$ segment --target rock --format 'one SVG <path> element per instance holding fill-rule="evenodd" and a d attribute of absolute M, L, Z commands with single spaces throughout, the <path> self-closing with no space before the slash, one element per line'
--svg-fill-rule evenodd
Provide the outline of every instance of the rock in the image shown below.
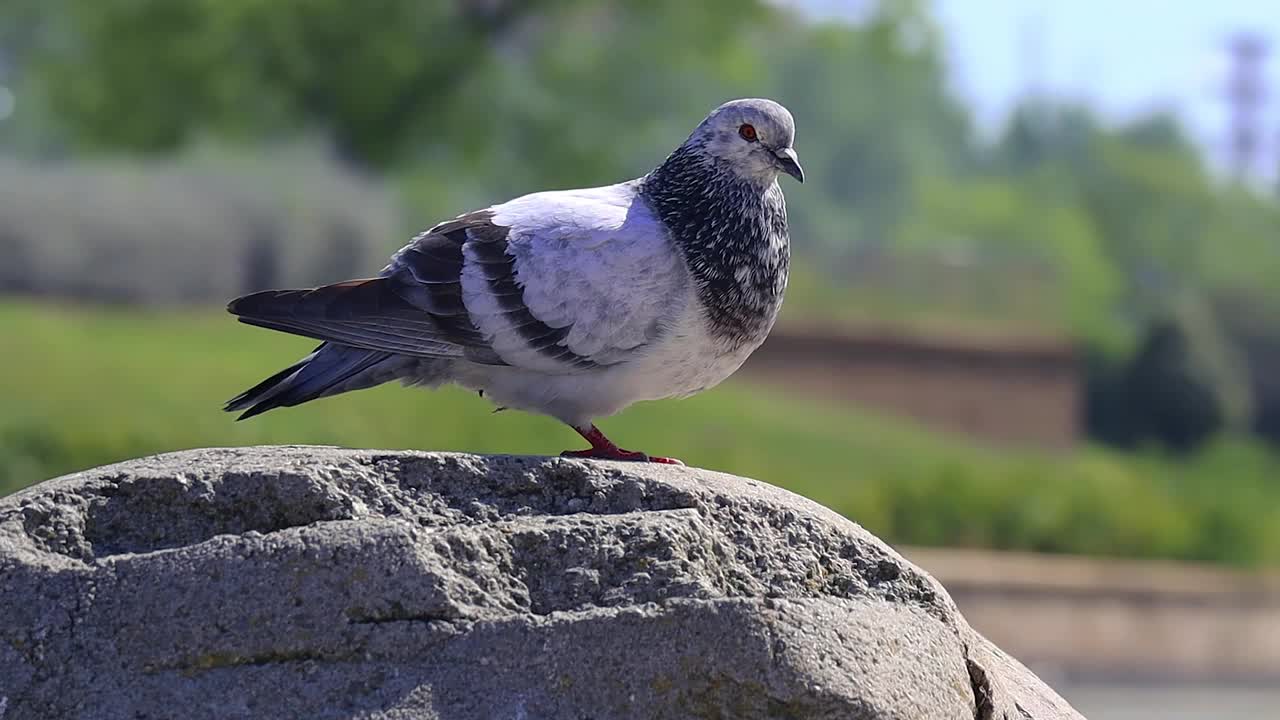
<path fill-rule="evenodd" d="M 969 627 L 939 584 L 859 526 L 801 497 L 761 482 L 695 469 L 544 458 L 278 447 L 200 450 L 140 459 L 46 482 L 0 501 L 0 720 L 35 718 L 614 718 L 986 718 L 1015 720 L 1080 717 L 1050 689 Z"/>

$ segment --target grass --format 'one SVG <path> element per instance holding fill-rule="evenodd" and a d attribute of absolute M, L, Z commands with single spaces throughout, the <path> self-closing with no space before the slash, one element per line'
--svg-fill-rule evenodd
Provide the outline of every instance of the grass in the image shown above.
<path fill-rule="evenodd" d="M 1091 448 L 1067 455 L 994 450 L 869 414 L 797 400 L 785 394 L 733 381 L 689 400 L 640 404 L 600 425 L 624 446 L 680 457 L 691 464 L 762 479 L 811 497 L 896 542 L 1203 560 L 1248 565 L 1280 562 L 1280 461 L 1261 446 L 1229 440 L 1183 462 L 1153 455 L 1127 456 Z M 222 312 L 94 309 L 3 300 L 0 304 L 0 324 L 11 344 L 0 363 L 0 495 L 56 475 L 142 455 L 201 446 L 300 443 L 369 447 L 545 454 L 582 445 L 576 434 L 552 420 L 514 412 L 493 414 L 490 404 L 456 388 L 431 393 L 387 386 L 266 414 L 242 424 L 220 410 L 221 402 L 310 350 L 312 342 L 238 324 Z"/>

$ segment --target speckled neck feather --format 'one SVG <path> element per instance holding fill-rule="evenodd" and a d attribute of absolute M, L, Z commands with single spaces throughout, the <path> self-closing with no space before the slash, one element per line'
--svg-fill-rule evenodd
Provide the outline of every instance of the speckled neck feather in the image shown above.
<path fill-rule="evenodd" d="M 789 261 L 789 242 L 784 197 L 776 181 L 758 183 L 742 177 L 700 152 L 696 146 L 686 145 L 676 150 L 664 163 L 640 181 L 640 192 L 666 225 L 698 285 L 699 297 L 707 311 L 712 335 L 734 348 L 761 341 L 773 325 L 786 286 Z"/>

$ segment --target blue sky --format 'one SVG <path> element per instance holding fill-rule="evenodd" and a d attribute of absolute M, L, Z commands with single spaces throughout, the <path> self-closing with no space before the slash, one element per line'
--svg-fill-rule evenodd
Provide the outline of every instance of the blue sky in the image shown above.
<path fill-rule="evenodd" d="M 983 128 L 997 128 L 1016 99 L 1033 83 L 1051 94 L 1086 100 L 1111 118 L 1121 120 L 1156 108 L 1172 109 L 1182 118 L 1192 135 L 1215 157 L 1220 155 L 1225 119 L 1220 90 L 1226 67 L 1223 46 L 1228 33 L 1245 28 L 1269 35 L 1274 46 L 1267 70 L 1275 88 L 1266 123 L 1273 158 L 1280 155 L 1275 139 L 1280 135 L 1280 0 L 933 0 L 936 15 L 945 28 L 949 47 L 951 79 L 956 92 L 971 102 Z M 823 14 L 855 13 L 867 0 L 790 0 Z"/>

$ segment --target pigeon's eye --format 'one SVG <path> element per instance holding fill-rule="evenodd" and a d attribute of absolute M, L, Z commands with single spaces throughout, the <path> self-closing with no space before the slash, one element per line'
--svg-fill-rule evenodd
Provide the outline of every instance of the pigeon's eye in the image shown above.
<path fill-rule="evenodd" d="M 745 140 L 749 142 L 756 142 L 758 138 L 756 130 L 752 124 L 742 124 L 739 129 L 740 136 Z"/>

